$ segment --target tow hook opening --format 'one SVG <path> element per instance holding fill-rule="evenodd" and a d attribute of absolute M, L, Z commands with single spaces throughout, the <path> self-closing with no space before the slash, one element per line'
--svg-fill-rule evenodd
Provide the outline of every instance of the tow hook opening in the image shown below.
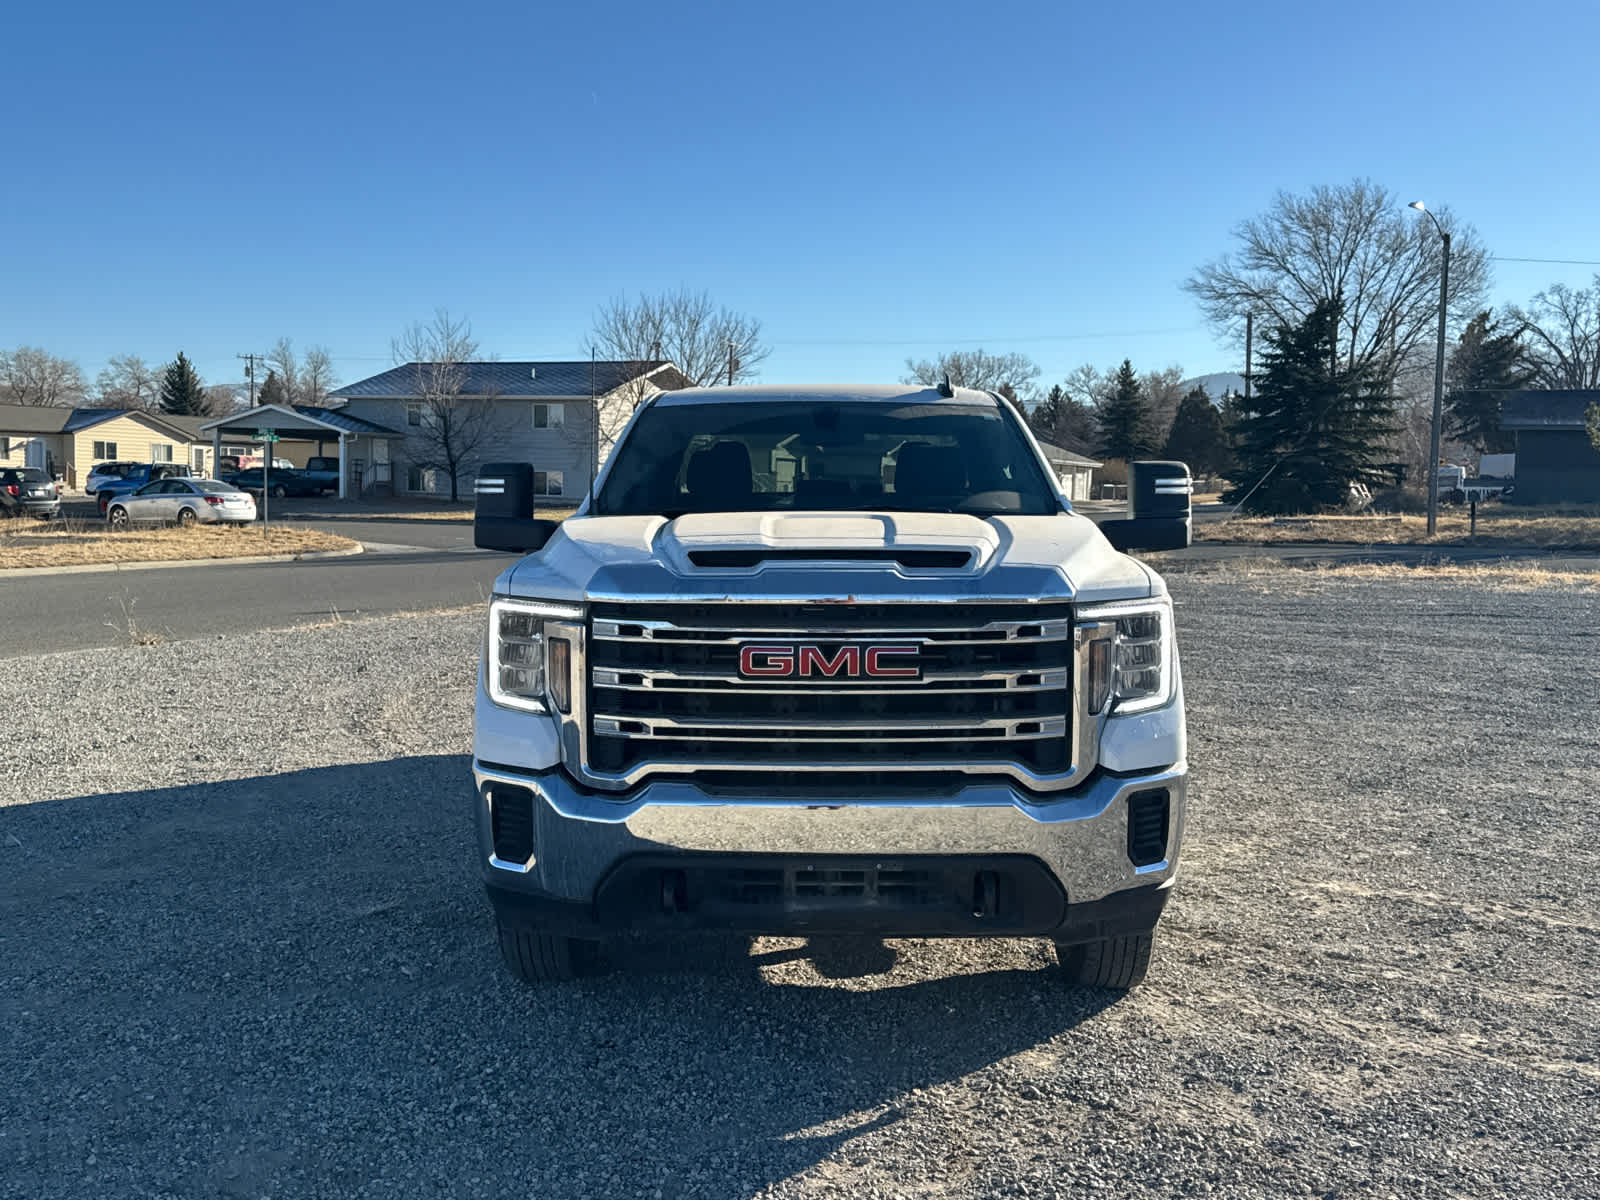
<path fill-rule="evenodd" d="M 993 918 L 998 914 L 999 904 L 999 889 L 997 872 L 992 871 L 980 871 L 975 874 L 973 892 L 973 916 L 977 918 Z"/>

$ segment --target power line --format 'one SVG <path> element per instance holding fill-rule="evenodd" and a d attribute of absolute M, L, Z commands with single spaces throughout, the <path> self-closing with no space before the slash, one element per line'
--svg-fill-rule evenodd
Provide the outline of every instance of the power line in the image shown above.
<path fill-rule="evenodd" d="M 1536 258 L 1493 256 L 1489 256 L 1490 261 L 1503 262 L 1566 265 L 1600 266 L 1600 260 L 1573 260 L 1546 258 Z"/>

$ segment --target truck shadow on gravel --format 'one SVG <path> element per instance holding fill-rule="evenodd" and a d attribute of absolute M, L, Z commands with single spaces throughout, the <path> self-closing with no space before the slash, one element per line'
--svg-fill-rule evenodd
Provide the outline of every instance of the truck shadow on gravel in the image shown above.
<path fill-rule="evenodd" d="M 18 1195 L 341 1194 L 747 1195 L 814 1165 L 860 1134 L 894 1125 L 926 1103 L 916 1090 L 970 1075 L 1092 1020 L 1112 996 L 1063 988 L 1053 971 L 1012 969 L 897 981 L 888 947 L 855 941 L 749 954 L 749 943 L 674 941 L 634 956 L 610 975 L 543 990 L 521 987 L 502 971 L 473 859 L 468 758 L 428 756 L 0 808 L 0 1015 L 8 1032 L 0 1044 L 0 1130 L 9 1131 L 7 1183 Z M 867 987 L 825 982 L 784 962 L 811 957 L 822 979 L 875 977 Z"/>

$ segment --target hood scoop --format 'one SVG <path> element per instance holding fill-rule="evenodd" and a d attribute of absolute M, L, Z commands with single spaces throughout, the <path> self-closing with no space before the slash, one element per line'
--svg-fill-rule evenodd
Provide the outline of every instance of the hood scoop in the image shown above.
<path fill-rule="evenodd" d="M 731 550 L 693 550 L 688 552 L 688 559 L 694 566 L 706 568 L 752 568 L 764 563 L 845 562 L 890 563 L 913 569 L 959 569 L 969 566 L 973 559 L 972 551 L 960 549 L 887 548 L 883 549 L 829 548 L 799 549 L 771 547 Z"/>

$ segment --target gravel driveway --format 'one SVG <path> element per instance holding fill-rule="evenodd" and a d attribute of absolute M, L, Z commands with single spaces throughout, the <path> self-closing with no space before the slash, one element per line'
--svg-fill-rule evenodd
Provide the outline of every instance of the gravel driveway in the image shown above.
<path fill-rule="evenodd" d="M 686 941 L 639 952 L 612 976 L 539 991 L 516 986 L 500 968 L 471 855 L 467 749 L 478 617 L 461 613 L 9 660 L 0 685 L 0 1127 L 0 1196 L 175 1196 L 1030 1196 L 1591 1197 L 1600 1195 L 1600 918 L 1595 897 L 1600 875 L 1600 641 L 1597 593 L 1329 580 L 1288 572 L 1246 580 L 1176 576 L 1195 778 L 1185 865 L 1146 987 L 1123 998 L 1060 988 L 1043 943 Z M 83 701 L 115 681 L 120 701 L 108 718 Z M 265 665 L 259 684 L 224 684 L 248 664 Z"/>

